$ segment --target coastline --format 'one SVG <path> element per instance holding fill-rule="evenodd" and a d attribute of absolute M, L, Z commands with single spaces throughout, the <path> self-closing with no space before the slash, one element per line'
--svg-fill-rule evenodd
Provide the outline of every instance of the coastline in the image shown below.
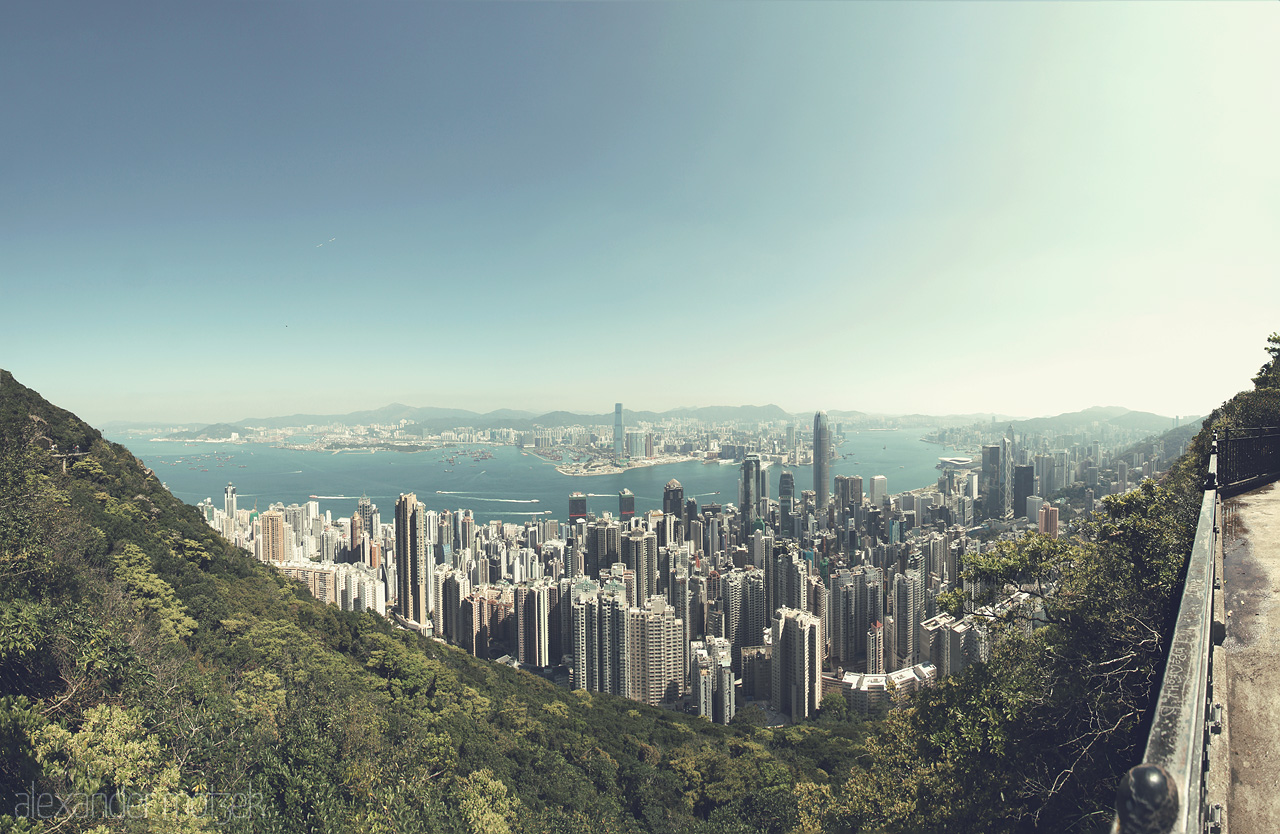
<path fill-rule="evenodd" d="M 562 464 L 555 467 L 557 472 L 563 475 L 573 477 L 588 477 L 602 475 L 615 475 L 620 474 L 630 469 L 639 469 L 678 463 L 699 462 L 703 458 L 696 456 L 665 456 L 665 457 L 632 461 L 625 467 L 612 464 L 597 466 L 578 464 Z"/>

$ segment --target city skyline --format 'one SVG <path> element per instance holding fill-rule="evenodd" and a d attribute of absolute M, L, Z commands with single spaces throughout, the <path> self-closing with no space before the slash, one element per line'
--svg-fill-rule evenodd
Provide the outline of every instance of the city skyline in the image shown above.
<path fill-rule="evenodd" d="M 601 412 L 616 399 L 652 408 L 767 401 L 803 412 L 1055 414 L 1108 403 L 1165 415 L 1205 414 L 1247 383 L 1266 358 L 1259 346 L 1276 327 L 1280 167 L 1278 13 L 1271 5 L 995 5 L 305 4 L 208 7 L 72 2 L 15 7 L 0 35 L 0 93 L 10 105 L 9 165 L 0 204 L 0 286 L 15 316 L 0 335 L 0 365 L 90 421 L 236 421 L 255 414 L 344 413 L 397 401 L 468 409 Z M 671 350 L 690 361 L 656 363 Z"/>

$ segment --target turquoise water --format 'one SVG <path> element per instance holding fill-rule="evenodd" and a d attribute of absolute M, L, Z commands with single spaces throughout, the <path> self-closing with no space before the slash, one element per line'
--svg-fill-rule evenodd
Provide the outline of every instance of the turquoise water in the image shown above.
<path fill-rule="evenodd" d="M 615 475 L 567 476 L 556 471 L 554 465 L 514 447 L 467 447 L 494 455 L 489 460 L 473 460 L 462 447 L 413 453 L 383 452 L 342 453 L 298 451 L 259 444 L 222 444 L 159 442 L 115 437 L 146 463 L 179 499 L 194 504 L 209 496 L 220 507 L 226 483 L 235 483 L 240 508 L 266 508 L 271 502 L 302 503 L 317 495 L 322 510 L 330 510 L 335 517 L 350 515 L 362 493 L 378 505 L 384 521 L 391 521 L 395 500 L 401 492 L 414 492 L 430 510 L 471 509 L 479 521 L 497 518 L 511 523 L 538 516 L 567 520 L 569 492 L 587 492 L 589 511 L 618 513 L 617 491 L 627 487 L 635 493 L 637 513 L 660 508 L 664 484 L 674 477 L 682 483 L 686 495 L 700 502 L 737 503 L 739 465 L 690 462 L 632 469 Z M 866 490 L 873 475 L 886 475 L 891 493 L 935 484 L 939 455 L 947 454 L 943 447 L 919 441 L 921 430 L 869 432 L 848 436 L 831 467 L 831 475 L 862 475 Z M 812 466 L 792 467 L 798 490 L 812 489 Z M 778 477 L 783 467 L 770 466 L 770 497 L 777 498 Z"/>

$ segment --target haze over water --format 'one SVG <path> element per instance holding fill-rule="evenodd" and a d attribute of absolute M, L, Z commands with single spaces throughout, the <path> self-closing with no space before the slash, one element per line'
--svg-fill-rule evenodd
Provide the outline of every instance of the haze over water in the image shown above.
<path fill-rule="evenodd" d="M 117 436 L 109 438 L 128 446 L 180 500 L 194 504 L 208 497 L 221 507 L 223 489 L 229 481 L 236 485 L 239 507 L 266 509 L 272 502 L 303 503 L 317 494 L 321 509 L 337 517 L 350 515 L 362 493 L 378 505 L 384 522 L 390 522 L 395 501 L 400 493 L 413 492 L 431 510 L 470 509 L 480 522 L 496 518 L 512 523 L 539 516 L 567 520 L 569 494 L 577 490 L 588 494 L 588 510 L 597 514 L 618 512 L 617 492 L 626 487 L 635 492 L 637 513 L 660 508 L 663 487 L 672 477 L 682 483 L 686 497 L 695 497 L 698 503 L 737 503 L 739 464 L 690 462 L 634 468 L 618 474 L 583 477 L 561 475 L 551 463 L 511 446 L 464 445 L 409 454 L 396 452 L 342 453 L 300 451 L 254 443 L 240 444 L 157 442 Z M 885 475 L 892 493 L 923 487 L 936 483 L 938 456 L 950 453 L 941 446 L 919 441 L 922 431 L 913 429 L 848 434 L 831 467 L 831 475 L 861 475 L 866 489 L 872 476 Z M 798 491 L 812 488 L 812 466 L 792 466 Z M 770 497 L 777 498 L 781 465 L 769 466 Z M 485 450 L 493 458 L 475 461 L 463 450 Z"/>

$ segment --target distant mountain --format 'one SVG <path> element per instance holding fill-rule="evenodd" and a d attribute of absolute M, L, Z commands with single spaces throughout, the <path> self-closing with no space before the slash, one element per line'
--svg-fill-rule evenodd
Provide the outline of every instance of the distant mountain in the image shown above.
<path fill-rule="evenodd" d="M 1101 407 L 1095 406 L 1084 410 L 1056 415 L 1011 422 L 1016 431 L 1042 432 L 1054 431 L 1065 432 L 1097 423 L 1111 425 L 1131 431 L 1150 432 L 1162 432 L 1173 427 L 1174 418 L 1113 406 Z M 1198 417 L 1181 417 L 1181 423 L 1194 422 Z"/>
<path fill-rule="evenodd" d="M 200 428 L 176 432 L 167 436 L 167 440 L 225 440 L 230 439 L 233 433 L 245 437 L 249 437 L 257 433 L 252 429 L 241 426 L 223 423 L 218 423 Z"/>
<path fill-rule="evenodd" d="M 350 425 L 392 424 L 405 420 L 416 422 L 438 418 L 448 418 L 455 421 L 466 421 L 481 417 L 476 412 L 460 409 L 433 407 L 413 407 L 398 403 L 393 403 L 377 409 L 358 411 L 340 415 L 298 414 L 276 417 L 250 417 L 238 422 L 244 425 L 265 428 L 280 428 L 313 425 L 329 425 L 333 424 Z"/>

